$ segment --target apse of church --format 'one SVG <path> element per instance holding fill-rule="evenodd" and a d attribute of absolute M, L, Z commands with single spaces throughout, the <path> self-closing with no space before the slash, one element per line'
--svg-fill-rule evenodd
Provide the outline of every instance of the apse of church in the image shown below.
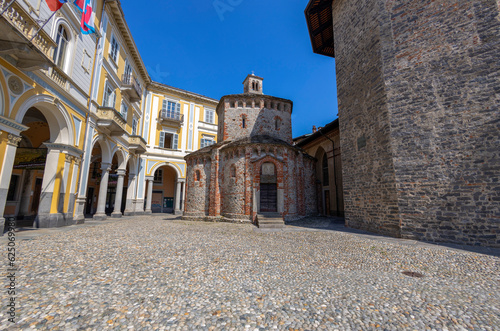
<path fill-rule="evenodd" d="M 223 96 L 217 106 L 218 124 L 218 143 L 187 155 L 185 159 L 187 163 L 187 178 L 186 201 L 184 217 L 195 219 L 214 219 L 230 221 L 255 222 L 259 214 L 280 216 L 285 220 L 291 220 L 318 213 L 315 190 L 315 159 L 306 154 L 300 149 L 292 145 L 292 134 L 291 117 L 293 102 L 286 99 L 263 95 L 263 78 L 251 74 L 243 82 L 245 93 Z"/>

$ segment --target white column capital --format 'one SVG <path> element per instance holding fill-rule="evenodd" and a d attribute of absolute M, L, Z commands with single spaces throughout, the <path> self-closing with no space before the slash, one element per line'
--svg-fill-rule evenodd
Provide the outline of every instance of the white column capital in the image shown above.
<path fill-rule="evenodd" d="M 22 139 L 22 137 L 12 134 L 8 134 L 7 140 L 8 138 L 7 144 L 12 146 L 17 147 L 19 143 Z"/>
<path fill-rule="evenodd" d="M 126 174 L 126 169 L 118 169 L 117 171 L 117 175 L 120 176 L 125 176 Z"/>
<path fill-rule="evenodd" d="M 108 173 L 111 169 L 111 163 L 101 163 L 101 170 L 104 171 L 108 171 Z"/>

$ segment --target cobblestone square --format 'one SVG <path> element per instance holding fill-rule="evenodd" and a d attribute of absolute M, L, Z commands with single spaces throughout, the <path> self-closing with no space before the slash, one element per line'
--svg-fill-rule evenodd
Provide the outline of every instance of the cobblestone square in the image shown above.
<path fill-rule="evenodd" d="M 0 329 L 89 330 L 346 330 L 499 330 L 500 320 L 499 266 L 498 250 L 487 249 L 477 252 L 365 234 L 347 229 L 326 219 L 311 219 L 286 227 L 283 231 L 263 232 L 248 224 L 212 223 L 183 221 L 162 215 L 124 218 L 118 221 L 92 222 L 82 225 L 55 229 L 17 232 L 17 323 L 14 328 L 7 319 L 7 287 L 1 293 Z M 5 266 L 7 259 L 7 240 L 5 236 L 0 239 Z M 423 273 L 423 278 L 404 276 L 403 271 Z"/>

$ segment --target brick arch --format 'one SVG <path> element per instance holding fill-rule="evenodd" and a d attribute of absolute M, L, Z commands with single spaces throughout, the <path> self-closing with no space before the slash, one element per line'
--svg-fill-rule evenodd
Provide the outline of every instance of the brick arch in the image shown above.
<path fill-rule="evenodd" d="M 260 185 L 260 170 L 262 166 L 263 163 L 269 162 L 274 164 L 275 165 L 277 178 L 278 188 L 283 188 L 283 165 L 282 161 L 279 160 L 272 156 L 268 155 L 267 156 L 254 162 L 254 184 L 258 185 L 259 183 Z"/>

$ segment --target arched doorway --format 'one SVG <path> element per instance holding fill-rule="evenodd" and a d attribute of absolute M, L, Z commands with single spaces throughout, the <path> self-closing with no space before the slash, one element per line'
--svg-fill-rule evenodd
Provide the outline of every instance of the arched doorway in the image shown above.
<path fill-rule="evenodd" d="M 152 213 L 174 213 L 175 209 L 176 184 L 178 179 L 177 171 L 173 167 L 168 165 L 160 166 L 154 173 L 153 182 L 153 188 L 151 204 L 151 209 Z"/>
<path fill-rule="evenodd" d="M 277 180 L 276 168 L 274 164 L 270 162 L 266 162 L 261 165 L 260 188 L 260 212 L 277 212 L 278 210 Z"/>
<path fill-rule="evenodd" d="M 6 195 L 0 194 L 0 221 L 6 217 L 18 219 L 18 226 L 55 227 L 73 224 L 74 190 L 76 186 L 76 175 L 78 171 L 81 151 L 74 147 L 74 133 L 64 106 L 48 95 L 37 95 L 27 99 L 17 112 L 15 119 L 16 127 L 23 127 L 18 134 L 2 133 L 2 141 L 7 136 L 8 142 L 4 145 L 3 156 L 4 160 L 0 175 L 0 191 L 6 190 Z"/>
<path fill-rule="evenodd" d="M 32 227 L 38 213 L 42 191 L 42 186 L 48 151 L 47 147 L 44 143 L 50 143 L 50 132 L 49 125 L 44 115 L 36 108 L 32 107 L 25 114 L 22 124 L 28 127 L 28 130 L 21 133 L 21 139 L 17 148 L 8 191 L 4 215 L 8 217 L 16 217 L 18 227 Z"/>
<path fill-rule="evenodd" d="M 322 215 L 331 215 L 331 206 L 330 183 L 330 172 L 328 164 L 328 155 L 322 147 L 319 147 L 314 157 L 318 160 L 316 164 L 316 174 L 318 189 L 318 198 L 319 209 Z"/>

